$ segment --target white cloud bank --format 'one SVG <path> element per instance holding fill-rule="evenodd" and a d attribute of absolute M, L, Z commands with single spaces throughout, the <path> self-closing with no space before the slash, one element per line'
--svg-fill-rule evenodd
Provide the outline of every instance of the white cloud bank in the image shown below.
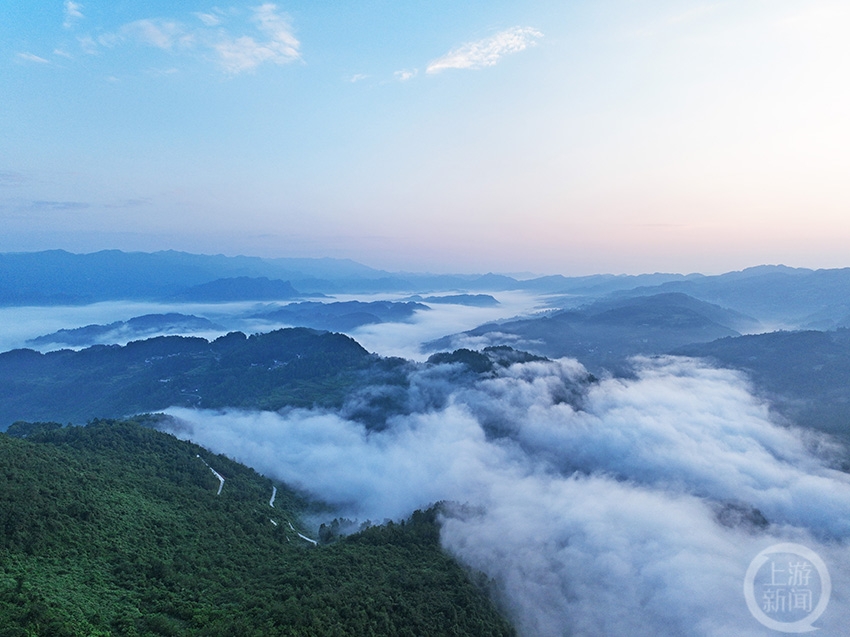
<path fill-rule="evenodd" d="M 18 52 L 15 57 L 17 61 L 21 62 L 43 64 L 49 64 L 50 62 L 46 59 L 37 55 L 27 52 Z"/>
<path fill-rule="evenodd" d="M 221 23 L 221 19 L 217 14 L 211 13 L 196 12 L 194 15 L 206 26 L 209 27 L 217 26 Z"/>
<path fill-rule="evenodd" d="M 410 414 L 391 417 L 384 431 L 372 431 L 335 413 L 297 410 L 285 414 L 172 410 L 175 433 L 230 456 L 337 506 L 339 514 L 373 519 L 398 518 L 440 499 L 466 504 L 445 516 L 441 535 L 444 546 L 463 562 L 492 578 L 498 598 L 525 635 L 662 635 L 763 636 L 764 628 L 749 615 L 741 590 L 748 562 L 762 549 L 780 541 L 802 542 L 822 555 L 834 580 L 832 602 L 818 622 L 823 635 L 841 635 L 850 621 L 850 555 L 850 479 L 811 451 L 813 441 L 771 422 L 767 407 L 750 394 L 738 373 L 710 368 L 689 359 L 642 360 L 636 380 L 606 380 L 588 387 L 576 383 L 585 373 L 575 361 L 517 364 L 486 380 L 464 381 L 456 367 L 441 366 L 412 373 L 406 395 Z M 724 518 L 718 513 L 732 506 L 745 515 Z M 758 524 L 757 508 L 771 524 Z"/>
<path fill-rule="evenodd" d="M 495 65 L 506 55 L 519 52 L 536 44 L 536 40 L 543 37 L 542 33 L 530 27 L 514 27 L 498 33 L 488 38 L 466 43 L 433 61 L 427 66 L 426 73 L 431 74 L 436 74 L 448 69 L 479 69 Z"/>
<path fill-rule="evenodd" d="M 125 25 L 120 29 L 117 39 L 127 39 L 165 50 L 170 50 L 177 44 L 188 46 L 194 45 L 195 35 L 188 31 L 179 23 L 173 20 L 143 19 Z M 109 45 L 114 44 L 116 40 L 107 36 L 101 39 L 102 43 Z"/>
<path fill-rule="evenodd" d="M 398 81 L 404 82 L 409 80 L 415 77 L 418 73 L 417 69 L 405 69 L 394 72 L 394 79 Z"/>
<path fill-rule="evenodd" d="M 63 27 L 69 29 L 73 27 L 77 21 L 81 20 L 84 17 L 82 11 L 82 5 L 71 0 L 67 0 L 64 4 L 64 18 Z"/>
<path fill-rule="evenodd" d="M 258 41 L 249 36 L 234 38 L 227 38 L 213 47 L 218 52 L 220 65 L 227 73 L 237 73 L 252 70 L 263 63 L 285 64 L 301 58 L 299 41 L 294 36 L 289 22 L 277 12 L 276 4 L 266 3 L 254 9 L 253 21 L 257 24 L 259 30 L 268 38 L 262 41 Z"/>
<path fill-rule="evenodd" d="M 210 53 L 218 66 L 226 73 L 232 75 L 255 70 L 259 66 L 267 63 L 281 65 L 301 59 L 300 44 L 294 33 L 289 21 L 272 2 L 251 8 L 248 23 L 254 32 L 236 36 L 231 25 L 225 25 L 224 13 L 193 13 L 198 20 L 189 25 L 176 19 L 148 18 L 134 21 L 123 25 L 114 32 L 100 34 L 95 38 L 86 35 L 79 38 L 81 46 L 86 53 L 93 54 L 100 52 L 100 47 L 111 48 L 125 42 L 133 42 L 170 52 L 181 51 L 197 51 Z M 80 5 L 68 3 L 74 11 L 79 12 Z"/>

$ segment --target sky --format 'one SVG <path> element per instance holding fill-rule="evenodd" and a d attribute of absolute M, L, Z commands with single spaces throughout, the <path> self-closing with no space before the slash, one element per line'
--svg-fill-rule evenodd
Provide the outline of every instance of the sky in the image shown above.
<path fill-rule="evenodd" d="M 351 258 L 375 268 L 439 272 L 636 273 L 657 271 L 718 273 L 768 262 L 805 267 L 845 267 L 850 239 L 850 38 L 850 5 L 823 0 L 750 0 L 691 2 L 682 0 L 470 1 L 209 2 L 5 0 L 0 12 L 0 252 L 61 248 L 73 251 L 170 249 L 236 255 Z"/>

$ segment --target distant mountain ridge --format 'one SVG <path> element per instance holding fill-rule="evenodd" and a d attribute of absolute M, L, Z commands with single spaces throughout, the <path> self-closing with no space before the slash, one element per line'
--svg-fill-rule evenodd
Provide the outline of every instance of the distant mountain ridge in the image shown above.
<path fill-rule="evenodd" d="M 127 300 L 132 299 L 163 300 L 186 294 L 186 290 L 222 279 L 252 278 L 285 281 L 301 293 L 368 293 L 372 292 L 485 291 L 526 290 L 531 292 L 598 296 L 619 290 L 686 279 L 696 275 L 660 274 L 637 275 L 546 276 L 523 280 L 500 274 L 436 274 L 386 271 L 375 269 L 347 259 L 267 258 L 243 256 L 201 255 L 169 250 L 151 253 L 110 250 L 78 255 L 60 249 L 28 253 L 0 253 L 0 306 L 35 304 L 77 304 L 108 300 Z"/>
<path fill-rule="evenodd" d="M 294 303 L 276 309 L 254 313 L 251 317 L 293 325 L 332 331 L 348 331 L 362 326 L 387 322 L 401 322 L 410 320 L 416 311 L 429 311 L 429 307 L 420 303 L 406 302 L 374 301 L 370 302 L 352 301 L 323 303 L 306 301 L 308 302 Z"/>
<path fill-rule="evenodd" d="M 119 344 L 154 336 L 191 336 L 199 333 L 207 337 L 234 331 L 269 331 L 281 327 L 303 327 L 321 330 L 348 332 L 362 326 L 390 322 L 409 322 L 417 312 L 430 310 L 429 306 L 409 301 L 361 301 L 327 302 L 303 301 L 284 304 L 276 302 L 251 304 L 248 308 L 228 308 L 224 311 L 211 310 L 210 318 L 179 313 L 148 314 L 106 324 L 91 324 L 74 328 L 65 328 L 28 339 L 25 344 L 43 349 L 55 346 L 85 347 L 98 344 Z M 230 294 L 227 287 L 222 288 L 216 285 L 205 302 L 196 297 L 196 302 L 211 303 L 210 298 L 216 298 L 218 303 L 229 297 L 230 302 L 236 301 L 240 292 L 239 286 Z M 278 299 L 281 288 L 275 286 L 268 290 L 273 299 Z"/>
<path fill-rule="evenodd" d="M 335 279 L 381 276 L 377 271 L 349 260 L 325 259 L 264 259 L 256 257 L 235 257 L 200 255 L 171 251 L 148 253 L 109 250 L 86 254 L 75 254 L 61 250 L 41 252 L 0 254 L 0 305 L 51 304 L 77 304 L 108 300 L 127 300 L 131 299 L 162 300 L 185 294 L 191 289 L 220 279 L 249 278 L 265 278 L 291 282 L 296 279 L 308 287 L 301 288 L 309 293 L 311 282 L 320 287 L 322 277 L 329 276 Z"/>
<path fill-rule="evenodd" d="M 850 329 L 840 329 L 833 331 L 782 331 L 720 339 L 707 343 L 693 344 L 673 349 L 672 354 L 706 358 L 716 365 L 740 370 L 746 373 L 775 408 L 796 423 L 839 436 L 845 442 L 850 443 Z"/>
<path fill-rule="evenodd" d="M 377 358 L 347 336 L 302 328 L 291 328 L 250 336 L 236 331 L 211 341 L 197 337 L 163 336 L 119 345 L 98 345 L 78 351 L 60 350 L 43 354 L 26 348 L 0 353 L 0 429 L 17 420 L 34 420 L 84 423 L 95 417 L 117 417 L 160 410 L 173 406 L 214 408 L 229 407 L 277 410 L 285 406 L 330 406 L 340 402 L 346 390 L 356 380 L 358 372 L 372 368 Z"/>
<path fill-rule="evenodd" d="M 449 304 L 464 305 L 472 307 L 495 307 L 500 305 L 499 301 L 491 295 L 485 294 L 451 294 L 453 295 L 431 296 L 423 297 L 419 295 L 412 296 L 407 300 L 433 304 Z"/>
<path fill-rule="evenodd" d="M 77 328 L 60 330 L 28 340 L 27 344 L 36 345 L 57 344 L 75 346 L 85 346 L 100 342 L 115 342 L 123 339 L 132 340 L 158 333 L 188 333 L 204 331 L 221 331 L 222 327 L 205 318 L 177 313 L 151 314 L 135 317 L 125 321 L 116 321 L 106 325 L 93 324 Z"/>
<path fill-rule="evenodd" d="M 0 306 L 83 304 L 113 300 L 224 302 L 230 300 L 279 300 L 322 294 L 413 293 L 424 296 L 458 296 L 471 303 L 475 292 L 495 292 L 513 290 L 548 296 L 549 308 L 575 309 L 609 296 L 626 298 L 671 293 L 680 293 L 754 317 L 769 327 L 832 329 L 850 323 L 850 268 L 817 270 L 776 265 L 763 265 L 718 275 L 656 273 L 635 275 L 602 274 L 574 277 L 551 275 L 519 280 L 502 274 L 430 274 L 379 270 L 345 259 L 264 258 L 243 256 L 201 255 L 172 251 L 147 253 L 110 250 L 81 255 L 54 249 L 46 252 L 0 254 Z"/>
<path fill-rule="evenodd" d="M 489 345 L 511 345 L 534 353 L 552 357 L 568 356 L 576 358 L 595 374 L 604 370 L 619 372 L 628 369 L 627 358 L 636 355 L 664 354 L 674 348 L 692 343 L 707 342 L 720 338 L 741 335 L 736 328 L 756 326 L 757 321 L 738 312 L 707 303 L 680 293 L 670 293 L 651 296 L 601 300 L 578 309 L 555 312 L 539 317 L 487 324 L 461 334 L 440 339 L 429 344 L 429 349 L 449 349 L 471 339 L 485 339 Z"/>
<path fill-rule="evenodd" d="M 822 320 L 832 318 L 833 324 L 822 324 L 822 327 L 837 327 L 839 321 L 847 318 L 850 295 L 850 268 L 819 270 L 781 266 L 759 266 L 711 277 L 701 275 L 678 281 L 669 281 L 653 286 L 637 287 L 629 291 L 622 291 L 617 294 L 624 296 L 653 295 L 669 292 L 680 292 L 708 302 L 735 309 L 765 321 L 784 321 L 794 324 L 804 323 L 814 316 L 819 316 Z"/>
<path fill-rule="evenodd" d="M 272 280 L 267 277 L 255 277 L 242 276 L 238 277 L 223 278 L 189 287 L 180 293 L 174 295 L 173 300 L 177 301 L 198 302 L 220 302 L 282 300 L 297 298 L 302 296 L 288 281 Z"/>

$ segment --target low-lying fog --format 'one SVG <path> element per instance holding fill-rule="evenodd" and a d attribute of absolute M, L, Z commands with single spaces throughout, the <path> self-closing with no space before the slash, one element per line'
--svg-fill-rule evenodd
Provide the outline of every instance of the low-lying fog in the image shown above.
<path fill-rule="evenodd" d="M 239 330 L 248 333 L 265 332 L 292 325 L 248 317 L 250 313 L 271 307 L 271 303 L 242 302 L 213 304 L 181 303 L 102 302 L 83 306 L 0 307 L 0 323 L 4 328 L 0 333 L 0 351 L 24 347 L 46 351 L 69 347 L 63 344 L 32 345 L 28 340 L 63 329 L 73 329 L 94 324 L 103 325 L 149 314 L 178 313 L 206 318 L 224 328 L 216 331 L 168 332 L 213 339 L 229 331 Z M 428 356 L 420 351 L 420 344 L 448 334 L 471 329 L 486 322 L 528 314 L 542 308 L 543 298 L 521 292 L 501 292 L 494 295 L 500 303 L 494 307 L 473 307 L 456 304 L 432 304 L 430 311 L 417 311 L 409 321 L 398 323 L 379 323 L 345 331 L 370 351 L 385 356 L 399 356 L 419 361 Z M 342 295 L 322 300 L 327 302 L 357 300 L 366 302 L 379 300 L 404 301 L 409 295 Z M 160 335 L 154 332 L 138 336 L 113 333 L 107 342 L 123 345 L 130 340 Z"/>
<path fill-rule="evenodd" d="M 432 353 L 419 350 L 422 344 L 450 334 L 466 331 L 488 322 L 528 315 L 544 309 L 543 298 L 520 291 L 493 293 L 500 305 L 493 307 L 473 307 L 447 303 L 431 304 L 429 311 L 418 311 L 411 322 L 366 325 L 348 333 L 369 351 L 386 356 L 396 356 L 419 361 L 426 359 Z M 380 300 L 389 297 L 378 297 L 338 297 L 339 300 Z M 403 300 L 403 296 L 389 300 Z"/>
<path fill-rule="evenodd" d="M 462 562 L 493 580 L 495 593 L 523 635 L 695 635 L 730 636 L 764 635 L 766 630 L 749 615 L 741 589 L 749 561 L 763 549 L 779 542 L 798 542 L 818 552 L 831 569 L 833 598 L 818 624 L 826 635 L 842 635 L 850 621 L 850 478 L 833 467 L 842 451 L 823 438 L 774 423 L 767 405 L 752 395 L 743 376 L 682 357 L 636 361 L 637 378 L 585 383 L 583 367 L 571 360 L 515 364 L 486 379 L 466 375 L 454 364 L 412 371 L 406 397 L 410 414 L 391 417 L 387 429 L 377 432 L 346 418 L 369 393 L 386 391 L 379 386 L 353 397 L 339 413 L 301 409 L 280 413 L 172 409 L 171 431 L 256 468 L 336 507 L 336 515 L 372 520 L 397 519 L 439 500 L 454 502 L 442 523 L 442 544 Z"/>
<path fill-rule="evenodd" d="M 779 423 L 741 374 L 687 358 L 637 359 L 635 377 L 588 382 L 582 365 L 569 359 L 511 365 L 488 377 L 474 376 L 456 365 L 413 366 L 408 389 L 374 386 L 354 394 L 340 411 L 293 410 L 282 413 L 172 409 L 171 432 L 228 455 L 335 507 L 334 516 L 376 521 L 402 518 L 437 501 L 450 501 L 440 530 L 443 545 L 463 563 L 488 575 L 496 597 L 523 635 L 642 636 L 675 635 L 760 636 L 768 633 L 749 613 L 741 588 L 750 561 L 764 548 L 783 541 L 803 544 L 821 555 L 832 575 L 832 600 L 816 624 L 824 635 L 845 635 L 850 621 L 850 478 L 836 468 L 848 453 L 826 438 Z M 124 320 L 145 314 L 175 312 L 208 318 L 229 330 L 266 331 L 284 326 L 245 317 L 257 304 L 187 304 L 101 303 L 85 307 L 0 308 L 0 350 L 24 346 L 27 339 L 61 329 Z M 349 333 L 370 351 L 422 361 L 421 343 L 492 321 L 537 311 L 544 300 L 521 293 L 498 293 L 499 307 L 487 308 L 436 304 L 404 323 L 387 323 L 356 328 Z M 403 391 L 404 411 L 388 418 L 386 429 L 371 431 L 350 416 L 363 404 L 380 404 L 382 394 Z M 357 296 L 364 301 L 389 298 Z"/>

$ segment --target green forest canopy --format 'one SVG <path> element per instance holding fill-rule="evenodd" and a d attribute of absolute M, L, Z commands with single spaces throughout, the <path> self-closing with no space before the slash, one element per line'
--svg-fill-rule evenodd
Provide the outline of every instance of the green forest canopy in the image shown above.
<path fill-rule="evenodd" d="M 488 600 L 483 582 L 474 580 L 439 547 L 436 508 L 417 512 L 405 522 L 374 526 L 333 542 L 316 546 L 300 537 L 299 516 L 307 504 L 282 484 L 275 485 L 249 468 L 142 425 L 151 421 L 142 417 L 139 421 L 96 421 L 84 428 L 18 424 L 12 431 L 25 439 L 0 434 L 0 637 L 32 635 L 413 635 L 511 635 L 513 630 Z M 219 496 L 219 482 L 210 467 L 226 478 Z M 269 504 L 273 485 L 278 489 L 274 507 Z"/>

